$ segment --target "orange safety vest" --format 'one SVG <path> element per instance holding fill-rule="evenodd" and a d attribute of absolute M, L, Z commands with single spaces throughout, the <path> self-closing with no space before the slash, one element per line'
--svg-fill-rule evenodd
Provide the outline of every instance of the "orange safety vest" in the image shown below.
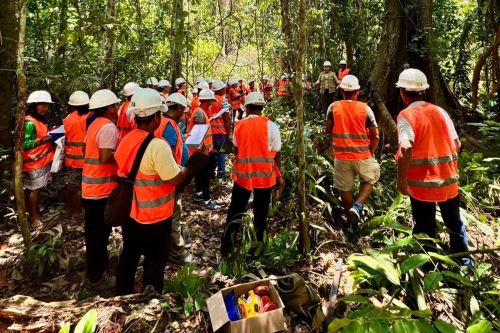
<path fill-rule="evenodd" d="M 347 68 L 343 70 L 340 68 L 339 67 L 338 75 L 338 79 L 341 80 L 347 75 L 349 74 L 350 70 L 351 69 Z"/>
<path fill-rule="evenodd" d="M 173 152 L 174 157 L 178 165 L 179 164 L 180 165 L 182 160 L 183 146 L 183 142 L 182 135 L 181 135 L 177 124 L 175 120 L 167 116 L 162 116 L 162 120 L 160 125 L 158 129 L 156 130 L 154 134 L 156 137 L 163 138 L 163 132 L 164 134 L 166 128 L 169 124 L 173 127 L 176 134 L 177 140 L 176 146 L 174 151 Z"/>
<path fill-rule="evenodd" d="M 253 90 L 251 87 L 250 89 L 250 85 L 247 89 L 246 87 L 246 93 L 248 94 L 252 92 L 256 92 L 258 91 L 256 86 L 254 84 Z"/>
<path fill-rule="evenodd" d="M 369 158 L 372 156 L 369 148 L 370 142 L 367 132 L 366 125 L 367 106 L 364 102 L 345 100 L 332 103 L 332 109 L 334 121 L 333 134 L 333 141 L 334 155 L 336 159 L 345 160 L 361 160 Z"/>
<path fill-rule="evenodd" d="M 210 121 L 211 126 L 212 134 L 221 134 L 226 135 L 227 133 L 225 124 L 224 119 L 224 114 Z M 219 95 L 214 96 L 216 97 L 217 101 L 213 103 L 212 104 L 208 114 L 209 118 L 216 114 L 220 111 L 222 110 L 222 104 L 224 100 L 224 97 Z"/>
<path fill-rule="evenodd" d="M 194 110 L 195 110 L 200 107 L 201 104 L 198 96 L 194 97 L 193 97 L 191 101 L 191 105 L 189 111 L 188 117 L 190 117 Z"/>
<path fill-rule="evenodd" d="M 457 153 L 455 145 L 450 136 L 448 127 L 445 119 L 437 106 L 429 103 L 425 103 L 422 105 L 401 111 L 397 118 L 404 118 L 411 125 L 415 135 L 412 152 L 412 159 L 407 177 L 408 189 L 411 196 L 420 201 L 435 202 L 442 202 L 458 196 L 459 176 L 457 162 Z"/>
<path fill-rule="evenodd" d="M 239 95 L 239 93 L 237 89 L 233 88 L 231 88 L 229 94 L 229 100 L 232 110 L 236 110 L 241 108 L 241 97 L 239 97 L 233 100 L 233 97 L 231 96 L 238 95 Z"/>
<path fill-rule="evenodd" d="M 167 119 L 162 114 L 161 121 L 159 127 L 155 130 L 154 135 L 155 137 L 162 138 L 163 136 L 163 134 L 166 128 L 167 123 Z"/>
<path fill-rule="evenodd" d="M 65 160 L 66 166 L 73 168 L 83 168 L 84 158 L 83 147 L 85 146 L 86 126 L 86 122 L 91 112 L 81 115 L 76 111 L 72 111 L 63 121 L 66 139 L 65 144 Z"/>
<path fill-rule="evenodd" d="M 193 112 L 189 120 L 188 129 L 190 133 L 192 129 L 195 124 L 194 121 L 195 116 L 198 112 L 202 112 L 204 116 L 206 125 L 210 125 L 210 120 L 206 113 L 203 109 L 199 107 Z M 213 150 L 213 144 L 212 131 L 210 126 L 209 126 L 208 130 L 203 141 L 203 147 L 207 147 L 207 151 L 210 152 Z M 189 153 L 190 155 L 194 153 L 195 152 L 202 152 L 200 151 L 202 150 L 198 149 L 189 148 Z"/>
<path fill-rule="evenodd" d="M 269 100 L 272 99 L 272 91 L 273 87 L 272 84 L 268 83 L 267 84 L 261 83 L 260 86 L 260 90 L 263 94 L 265 99 Z"/>
<path fill-rule="evenodd" d="M 238 152 L 233 167 L 232 178 L 236 184 L 250 191 L 256 188 L 269 188 L 276 185 L 277 169 L 274 161 L 276 152 L 269 150 L 268 137 L 268 118 L 260 116 L 254 117 L 246 118 L 236 123 L 234 133 L 238 148 Z"/>
<path fill-rule="evenodd" d="M 133 120 L 130 122 L 127 115 L 127 111 L 129 107 L 131 101 L 127 100 L 120 106 L 118 119 L 117 123 L 117 127 L 120 134 L 120 138 L 123 139 L 132 129 L 136 128 L 136 124 Z"/>
<path fill-rule="evenodd" d="M 23 171 L 32 171 L 45 168 L 47 165 L 51 164 L 54 156 L 54 151 L 51 144 L 47 142 L 31 149 L 23 150 Z M 35 127 L 36 134 L 36 138 L 39 139 L 47 135 L 48 135 L 48 129 L 46 124 L 38 120 L 30 115 L 25 117 L 25 120 L 33 123 Z"/>
<path fill-rule="evenodd" d="M 87 198 L 108 196 L 116 186 L 116 181 L 117 167 L 116 163 L 108 163 L 104 164 L 99 161 L 99 148 L 97 144 L 97 135 L 103 126 L 113 121 L 103 117 L 97 117 L 87 129 L 87 133 L 85 153 L 85 157 L 82 176 L 82 197 Z"/>
<path fill-rule="evenodd" d="M 279 81 L 278 92 L 278 96 L 288 96 L 289 92 L 288 94 L 289 80 L 287 79 L 280 79 Z"/>
<path fill-rule="evenodd" d="M 139 170 L 135 179 L 132 203 L 130 213 L 130 217 L 142 224 L 150 224 L 160 222 L 170 218 L 173 214 L 175 195 L 175 186 L 167 181 L 162 180 L 158 174 L 150 175 L 146 175 Z M 131 135 L 127 135 L 119 144 L 116 151 L 115 156 L 118 166 L 118 176 L 125 177 L 130 173 L 139 148 L 144 140 L 148 136 L 148 132 L 137 129 L 131 130 Z"/>

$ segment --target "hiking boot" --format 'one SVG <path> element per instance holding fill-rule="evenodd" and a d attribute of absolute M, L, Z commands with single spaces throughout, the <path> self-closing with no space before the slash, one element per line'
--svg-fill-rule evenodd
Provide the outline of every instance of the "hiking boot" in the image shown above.
<path fill-rule="evenodd" d="M 197 192 L 196 194 L 195 192 L 194 200 L 195 202 L 199 202 L 204 201 L 202 192 Z"/>
<path fill-rule="evenodd" d="M 212 210 L 216 210 L 220 208 L 220 205 L 216 204 L 213 200 L 207 200 L 209 201 L 205 201 L 204 203 L 207 209 Z"/>

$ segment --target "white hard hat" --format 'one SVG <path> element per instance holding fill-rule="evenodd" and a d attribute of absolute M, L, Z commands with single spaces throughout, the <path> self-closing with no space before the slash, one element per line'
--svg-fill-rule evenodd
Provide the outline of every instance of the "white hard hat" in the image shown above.
<path fill-rule="evenodd" d="M 245 106 L 250 105 L 266 106 L 266 102 L 263 96 L 260 92 L 252 92 L 248 94 L 245 100 Z"/>
<path fill-rule="evenodd" d="M 247 83 L 248 82 L 249 85 L 251 82 L 255 82 L 255 80 L 254 79 L 248 79 Z"/>
<path fill-rule="evenodd" d="M 131 100 L 131 109 L 136 117 L 146 117 L 152 115 L 159 111 L 165 112 L 167 110 L 167 106 L 164 104 L 158 91 L 150 88 L 140 88 L 134 95 Z"/>
<path fill-rule="evenodd" d="M 167 87 L 171 87 L 171 85 L 169 81 L 167 80 L 160 80 L 158 84 L 159 89 L 160 88 Z"/>
<path fill-rule="evenodd" d="M 342 59 L 341 61 L 340 59 L 339 65 L 347 65 L 347 64 L 346 60 Z"/>
<path fill-rule="evenodd" d="M 239 82 L 235 79 L 232 79 L 228 81 L 228 85 L 231 86 L 238 83 Z"/>
<path fill-rule="evenodd" d="M 192 93 L 194 94 L 198 94 L 199 90 L 197 87 L 195 87 L 192 89 Z"/>
<path fill-rule="evenodd" d="M 183 106 L 184 108 L 187 107 L 187 101 L 186 97 L 182 94 L 178 93 L 174 93 L 170 95 L 169 95 L 167 99 L 167 106 L 172 106 L 170 105 L 177 104 Z"/>
<path fill-rule="evenodd" d="M 222 89 L 226 88 L 226 84 L 219 80 L 214 80 L 213 84 L 212 85 L 212 91 L 218 91 Z"/>
<path fill-rule="evenodd" d="M 92 109 L 97 109 L 109 106 L 120 102 L 120 101 L 114 93 L 110 90 L 106 89 L 102 89 L 97 91 L 91 96 L 89 104 L 89 109 L 94 110 Z"/>
<path fill-rule="evenodd" d="M 201 82 L 206 82 L 206 81 L 203 77 L 199 76 L 198 76 L 196 80 L 196 82 L 197 84 Z"/>
<path fill-rule="evenodd" d="M 155 77 L 151 77 L 147 79 L 146 84 L 149 85 L 158 86 L 158 81 Z"/>
<path fill-rule="evenodd" d="M 134 82 L 130 82 L 126 84 L 125 85 L 122 92 L 122 94 L 127 97 L 128 97 L 132 95 L 140 88 L 138 84 Z"/>
<path fill-rule="evenodd" d="M 341 80 L 340 87 L 340 88 L 344 90 L 345 91 L 352 91 L 359 90 L 360 88 L 359 81 L 357 77 L 353 75 L 347 75 Z"/>
<path fill-rule="evenodd" d="M 86 92 L 82 91 L 76 91 L 72 93 L 69 98 L 68 104 L 72 106 L 80 106 L 89 104 L 89 96 Z"/>
<path fill-rule="evenodd" d="M 27 100 L 27 104 L 34 103 L 47 103 L 52 104 L 54 103 L 49 92 L 42 90 L 38 90 L 40 91 L 35 91 L 30 94 Z"/>
<path fill-rule="evenodd" d="M 178 86 L 186 82 L 184 78 L 180 77 L 175 80 L 175 85 Z"/>
<path fill-rule="evenodd" d="M 209 89 L 204 89 L 199 92 L 199 99 L 200 101 L 205 100 L 216 100 L 214 93 Z"/>
<path fill-rule="evenodd" d="M 323 65 L 323 67 L 331 67 L 331 62 L 329 61 L 325 61 Z"/>
<path fill-rule="evenodd" d="M 209 89 L 209 85 L 208 82 L 204 81 L 202 81 L 197 84 L 197 88 L 200 90 L 205 89 Z"/>
<path fill-rule="evenodd" d="M 265 81 L 269 80 L 269 77 L 265 75 L 263 76 L 263 80 L 267 80 Z"/>
<path fill-rule="evenodd" d="M 209 77 L 209 78 L 206 79 L 206 82 L 209 83 L 209 84 L 214 82 L 215 80 L 214 79 Z"/>
<path fill-rule="evenodd" d="M 395 86 L 398 88 L 403 88 L 408 91 L 423 91 L 429 88 L 430 86 L 428 83 L 426 75 L 421 71 L 417 69 L 410 68 L 405 70 L 399 75 L 399 79 Z"/>

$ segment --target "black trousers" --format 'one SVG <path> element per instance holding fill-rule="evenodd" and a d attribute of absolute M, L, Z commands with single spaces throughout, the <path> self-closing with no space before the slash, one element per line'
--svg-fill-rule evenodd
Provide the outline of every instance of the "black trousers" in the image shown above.
<path fill-rule="evenodd" d="M 212 168 L 211 163 L 206 163 L 202 169 L 195 175 L 195 186 L 196 192 L 200 192 L 200 190 L 203 194 L 203 200 L 207 201 L 208 200 L 210 199 L 210 182 L 212 175 Z"/>
<path fill-rule="evenodd" d="M 82 204 L 85 211 L 85 229 L 86 261 L 86 267 L 87 279 L 91 282 L 96 282 L 104 275 L 108 261 L 108 253 L 107 248 L 111 227 L 107 226 L 104 221 L 104 212 L 108 198 L 96 200 L 82 199 Z"/>
<path fill-rule="evenodd" d="M 222 241 L 221 252 L 228 251 L 232 246 L 232 236 L 237 233 L 240 227 L 240 224 L 231 222 L 242 218 L 247 206 L 252 191 L 249 191 L 235 183 L 232 190 L 231 202 L 229 208 L 227 217 L 225 230 Z M 265 229 L 266 231 L 268 213 L 273 187 L 269 188 L 259 189 L 253 189 L 254 196 L 253 205 L 254 219 L 253 223 L 256 231 L 257 239 L 262 242 Z"/>
<path fill-rule="evenodd" d="M 134 293 L 135 276 L 141 255 L 144 255 L 143 268 L 143 289 L 148 285 L 152 285 L 158 293 L 163 293 L 163 288 L 164 272 L 169 254 L 171 238 L 172 222 L 171 217 L 166 220 L 151 224 L 142 224 L 130 218 L 126 221 L 122 228 L 123 240 L 123 247 L 119 261 L 116 280 L 116 291 L 117 295 L 124 295 Z"/>
<path fill-rule="evenodd" d="M 335 95 L 335 93 L 329 93 L 326 89 L 321 95 L 321 102 L 322 114 L 326 116 L 327 108 L 328 110 L 329 105 L 333 103 Z"/>

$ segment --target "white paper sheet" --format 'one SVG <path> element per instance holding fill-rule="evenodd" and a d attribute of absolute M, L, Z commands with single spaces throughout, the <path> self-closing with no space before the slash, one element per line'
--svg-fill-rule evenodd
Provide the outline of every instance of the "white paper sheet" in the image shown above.
<path fill-rule="evenodd" d="M 185 142 L 189 148 L 201 149 L 203 142 L 204 139 L 209 127 L 209 125 L 203 124 L 198 124 L 194 125 Z"/>

